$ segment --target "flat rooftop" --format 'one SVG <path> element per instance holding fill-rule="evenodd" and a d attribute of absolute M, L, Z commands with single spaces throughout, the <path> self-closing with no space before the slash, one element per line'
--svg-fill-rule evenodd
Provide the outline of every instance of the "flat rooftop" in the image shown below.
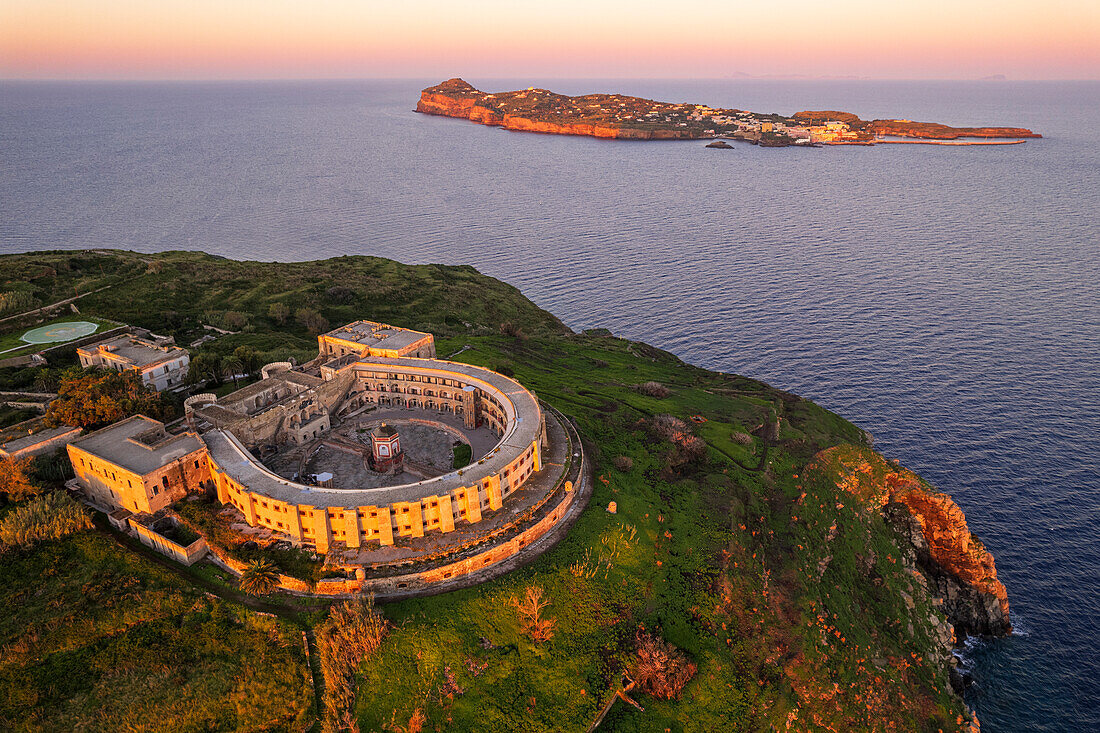
<path fill-rule="evenodd" d="M 501 472 L 512 460 L 539 437 L 541 429 L 541 413 L 536 398 L 515 380 L 479 367 L 433 359 L 387 358 L 367 358 L 359 362 L 365 369 L 382 365 L 402 368 L 403 373 L 437 373 L 442 370 L 462 375 L 491 392 L 498 392 L 505 397 L 508 425 L 505 433 L 493 449 L 480 460 L 458 471 L 408 484 L 366 489 L 330 488 L 306 485 L 279 476 L 265 467 L 228 431 L 210 429 L 202 436 L 215 463 L 238 483 L 256 492 L 286 503 L 326 507 L 386 506 L 395 502 L 417 501 L 426 496 L 450 494 L 454 490 L 475 484 L 483 477 Z"/>
<path fill-rule="evenodd" d="M 106 350 L 113 355 L 137 367 L 142 368 L 164 361 L 180 357 L 188 353 L 183 349 L 172 346 L 158 346 L 148 341 L 129 335 L 121 335 L 78 349 L 80 352 L 93 355 L 102 350 Z"/>
<path fill-rule="evenodd" d="M 324 334 L 327 337 L 351 342 L 369 347 L 398 350 L 409 346 L 427 337 L 431 337 L 428 333 L 395 327 L 371 321 L 357 321 Z"/>
<path fill-rule="evenodd" d="M 163 423 L 141 415 L 137 415 L 89 434 L 71 443 L 75 447 L 139 475 L 146 475 L 177 459 L 203 449 L 203 442 L 194 432 L 177 435 L 166 434 Z"/>
<path fill-rule="evenodd" d="M 0 449 L 8 453 L 15 453 L 19 451 L 73 432 L 79 433 L 81 429 L 71 426 L 64 425 L 59 427 L 36 432 L 25 437 L 20 438 L 1 444 Z"/>

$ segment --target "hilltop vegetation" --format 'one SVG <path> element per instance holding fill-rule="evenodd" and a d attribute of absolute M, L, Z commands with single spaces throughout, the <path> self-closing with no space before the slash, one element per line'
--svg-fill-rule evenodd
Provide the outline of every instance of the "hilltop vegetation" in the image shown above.
<path fill-rule="evenodd" d="M 510 287 L 463 267 L 409 266 L 374 258 L 348 257 L 311 263 L 241 263 L 194 253 L 147 255 L 98 251 L 0 257 L 6 277 L 24 278 L 33 297 L 44 303 L 77 289 L 115 285 L 78 301 L 82 311 L 175 335 L 182 344 L 202 333 L 201 324 L 237 327 L 203 347 L 223 354 L 250 345 L 266 357 L 316 353 L 307 321 L 337 324 L 365 317 L 436 333 L 438 354 L 510 373 L 576 422 L 594 465 L 592 503 L 562 543 L 527 567 L 477 588 L 382 607 L 389 631 L 365 652 L 358 676 L 343 674 L 340 694 L 362 730 L 574 731 L 587 729 L 616 691 L 643 677 L 628 694 L 645 712 L 619 700 L 599 730 L 952 730 L 967 723 L 967 712 L 949 689 L 942 628 L 927 591 L 915 581 L 896 532 L 875 506 L 837 486 L 844 465 L 814 458 L 835 445 L 858 468 L 861 455 L 885 471 L 860 429 L 808 401 L 753 380 L 696 368 L 661 350 L 599 331 L 575 334 Z M 201 718 L 218 729 L 260 729 L 263 694 L 286 705 L 264 712 L 285 722 L 304 711 L 311 693 L 287 629 L 219 600 L 205 599 L 169 574 L 140 562 L 98 534 L 83 533 L 39 546 L 2 570 L 4 599 L 16 612 L 0 624 L 0 645 L 30 644 L 2 667 L 7 698 L 1 717 L 25 706 L 42 729 L 63 729 L 76 704 L 117 715 L 136 698 L 149 715 L 187 727 Z M 674 660 L 661 678 L 642 669 L 655 655 Z M 537 620 L 520 606 L 538 588 Z M 182 710 L 176 688 L 188 690 L 192 712 Z M 116 672 L 110 660 L 141 660 Z M 148 687 L 124 704 L 119 694 Z"/>

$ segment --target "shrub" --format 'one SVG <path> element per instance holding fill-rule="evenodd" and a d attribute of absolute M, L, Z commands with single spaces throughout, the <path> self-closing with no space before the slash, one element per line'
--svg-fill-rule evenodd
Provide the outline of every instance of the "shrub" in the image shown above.
<path fill-rule="evenodd" d="M 356 293 L 348 287 L 338 285 L 328 288 L 325 292 L 326 297 L 331 303 L 339 305 L 352 303 L 356 298 Z"/>
<path fill-rule="evenodd" d="M 279 302 L 271 303 L 268 309 L 268 316 L 274 320 L 279 325 L 285 324 L 290 314 L 290 308 L 285 303 Z"/>
<path fill-rule="evenodd" d="M 542 611 L 550 602 L 543 599 L 543 587 L 531 584 L 527 586 L 522 600 L 513 596 L 510 601 L 519 613 L 522 631 L 528 635 L 535 644 L 550 640 L 554 634 L 555 620 L 540 617 Z"/>
<path fill-rule="evenodd" d="M 743 432 L 736 431 L 731 434 L 731 440 L 736 443 L 742 445 L 750 445 L 754 442 L 752 436 Z"/>
<path fill-rule="evenodd" d="M 638 687 L 651 696 L 663 699 L 678 699 L 685 685 L 695 674 L 697 667 L 678 649 L 661 638 L 639 630 L 636 639 L 638 656 L 635 680 Z"/>
<path fill-rule="evenodd" d="M 9 513 L 0 524 L 0 542 L 12 546 L 28 547 L 39 541 L 61 538 L 72 533 L 91 528 L 92 523 L 82 507 L 63 493 L 56 492 L 37 497 Z"/>
<path fill-rule="evenodd" d="M 329 329 L 329 323 L 317 310 L 310 308 L 300 308 L 295 313 L 296 320 L 313 335 L 319 335 Z"/>
<path fill-rule="evenodd" d="M 375 607 L 371 598 L 346 602 L 331 609 L 328 619 L 316 629 L 316 640 L 324 682 L 324 707 L 323 732 L 330 733 L 346 730 L 358 730 L 354 715 L 356 673 L 363 662 L 374 654 L 388 631 L 388 623 Z"/>
<path fill-rule="evenodd" d="M 0 293 L 0 314 L 5 314 L 30 310 L 34 308 L 39 304 L 35 297 L 31 293 L 24 291 L 7 291 Z"/>
<path fill-rule="evenodd" d="M 248 323 L 248 315 L 235 311 L 228 311 L 223 315 L 222 320 L 227 329 L 241 331 Z"/>
<path fill-rule="evenodd" d="M 18 501 L 39 494 L 42 490 L 32 482 L 31 477 L 33 458 L 29 457 L 19 458 L 12 458 L 0 459 L 0 491 L 6 494 L 11 501 Z"/>
<path fill-rule="evenodd" d="M 616 469 L 625 473 L 633 469 L 633 460 L 626 456 L 618 456 L 613 459 L 613 464 Z"/>
<path fill-rule="evenodd" d="M 658 414 L 648 421 L 648 425 L 650 432 L 658 438 L 672 442 L 678 442 L 692 433 L 689 427 L 684 421 L 669 414 Z"/>
<path fill-rule="evenodd" d="M 507 321 L 500 324 L 500 330 L 501 334 L 520 340 L 525 340 L 527 336 L 518 325 L 511 321 Z"/>
<path fill-rule="evenodd" d="M 659 382 L 653 381 L 649 381 L 636 386 L 636 390 L 643 395 L 656 398 L 666 398 L 672 393 L 666 386 Z"/>

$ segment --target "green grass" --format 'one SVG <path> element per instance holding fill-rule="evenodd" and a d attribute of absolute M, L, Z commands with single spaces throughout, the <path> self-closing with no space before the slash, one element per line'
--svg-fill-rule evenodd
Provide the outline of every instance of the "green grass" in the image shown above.
<path fill-rule="evenodd" d="M 7 552 L 0 566 L 0 595 L 7 610 L 0 622 L 0 642 L 7 651 L 0 661 L 0 729 L 15 731 L 126 730 L 253 730 L 302 724 L 311 706 L 311 694 L 299 630 L 282 622 L 200 594 L 170 573 L 123 549 L 98 532 L 86 532 L 24 552 Z"/>
<path fill-rule="evenodd" d="M 51 252 L 0 257 L 0 272 L 31 284 L 39 301 L 111 279 L 111 272 L 127 272 L 127 289 L 109 289 L 80 301 L 81 310 L 173 334 L 183 344 L 202 334 L 201 324 L 233 312 L 245 318 L 241 333 L 212 342 L 217 351 L 248 344 L 270 356 L 315 354 L 316 339 L 294 321 L 278 324 L 267 315 L 271 302 L 318 309 L 334 326 L 364 317 L 434 332 L 441 357 L 466 348 L 454 359 L 506 371 L 577 423 L 597 475 L 590 506 L 558 546 L 521 570 L 471 589 L 389 605 L 384 610 L 395 627 L 361 674 L 356 711 L 362 730 L 403 727 L 417 709 L 427 716 L 426 730 L 584 730 L 632 666 L 635 633 L 643 627 L 681 648 L 699 667 L 678 702 L 641 698 L 645 714 L 618 702 L 601 731 L 740 731 L 831 726 L 839 730 L 869 730 L 891 721 L 906 730 L 954 729 L 963 704 L 948 694 L 944 666 L 927 661 L 941 653 L 929 635 L 930 604 L 902 567 L 895 533 L 872 507 L 842 499 L 830 473 L 807 473 L 807 464 L 823 449 L 847 443 L 873 456 L 860 429 L 809 401 L 746 378 L 699 369 L 663 351 L 596 331 L 575 335 L 512 288 L 465 267 L 409 266 L 364 256 L 305 263 L 236 262 L 197 253 Z M 530 583 L 543 587 L 556 626 L 553 640 L 535 645 L 522 633 L 510 599 Z M 680 465 L 675 446 L 647 429 L 652 417 L 666 413 L 687 421 L 698 413 L 707 422 L 687 425 L 707 446 L 703 459 Z M 221 664 L 223 646 L 209 641 L 206 623 L 183 626 L 164 643 L 193 641 L 188 664 L 203 669 Z M 296 551 L 263 553 L 290 575 L 316 580 L 321 564 Z M 232 547 L 238 538 L 221 535 L 210 508 L 183 501 L 179 509 L 216 542 Z M 98 679 L 93 655 L 70 667 L 66 684 L 92 690 Z M 39 691 L 41 702 L 20 698 L 38 716 L 71 698 Z M 52 573 L 94 573 L 94 563 L 76 553 Z M 777 420 L 780 428 L 761 471 L 756 470 L 765 447 L 758 427 Z M 174 587 L 149 601 L 184 608 L 187 588 Z M 234 582 L 202 563 L 187 572 L 228 588 Z M 668 397 L 645 396 L 635 387 L 654 380 L 668 387 Z M 23 614 L 8 622 L 10 635 L 35 620 Z M 27 370 L 0 371 L 0 380 L 27 381 Z M 199 709 L 214 705 L 212 688 L 197 695 Z M 249 642 L 234 640 L 244 650 L 236 663 L 248 664 Z M 171 700 L 154 697 L 151 706 L 174 710 Z M 907 611 L 902 592 L 916 597 L 916 611 Z M 48 573 L 41 584 L 49 591 L 61 582 Z M 349 289 L 334 300 L 328 292 L 337 285 Z"/>
<path fill-rule="evenodd" d="M 0 405 L 0 428 L 5 428 L 30 419 L 40 414 L 37 410 L 33 410 L 16 408 Z"/>
<path fill-rule="evenodd" d="M 459 469 L 469 465 L 472 459 L 472 449 L 469 444 L 456 442 L 453 448 L 453 469 Z"/>
<path fill-rule="evenodd" d="M 80 321 L 94 323 L 98 325 L 97 333 L 116 328 L 119 324 L 103 318 L 76 314 L 72 314 L 48 320 L 28 326 L 20 326 L 13 330 L 8 330 L 0 335 L 0 354 L 0 359 L 31 353 L 58 346 L 62 346 L 64 342 L 41 344 L 29 344 L 20 338 L 30 329 L 59 324 Z"/>

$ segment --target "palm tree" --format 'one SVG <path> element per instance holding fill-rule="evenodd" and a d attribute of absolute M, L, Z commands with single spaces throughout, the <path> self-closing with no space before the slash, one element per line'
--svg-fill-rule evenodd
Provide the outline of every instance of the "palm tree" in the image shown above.
<path fill-rule="evenodd" d="M 241 574 L 239 585 L 244 592 L 255 596 L 266 595 L 274 591 L 278 586 L 280 574 L 278 568 L 267 559 L 252 560 Z"/>
<path fill-rule="evenodd" d="M 238 386 L 240 375 L 246 368 L 242 360 L 235 355 L 224 358 L 222 365 L 223 373 L 233 380 L 234 386 Z"/>

